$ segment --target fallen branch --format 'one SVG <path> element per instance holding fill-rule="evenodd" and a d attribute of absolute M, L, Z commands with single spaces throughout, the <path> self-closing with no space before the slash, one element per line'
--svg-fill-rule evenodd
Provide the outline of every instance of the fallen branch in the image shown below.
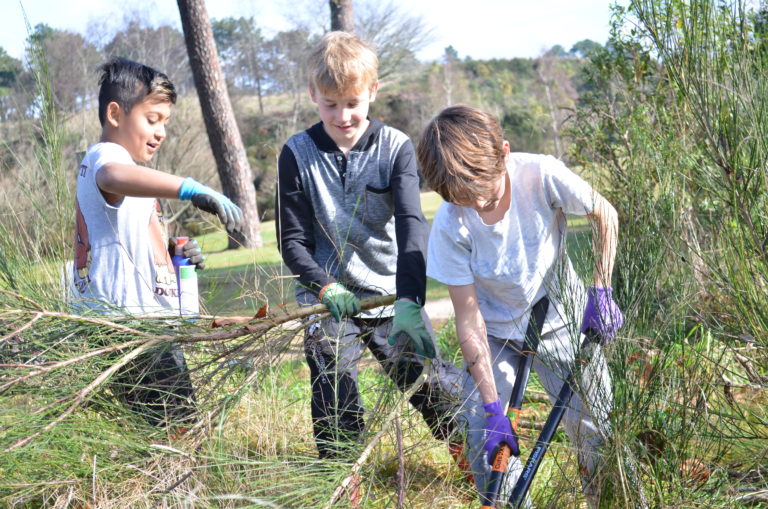
<path fill-rule="evenodd" d="M 140 339 L 108 346 L 62 361 L 43 366 L 35 365 L 33 371 L 17 377 L 0 386 L 0 395 L 13 386 L 42 374 L 48 374 L 55 370 L 102 355 L 129 350 L 119 360 L 102 372 L 86 386 L 75 393 L 65 396 L 42 408 L 36 413 L 45 412 L 56 405 L 72 401 L 68 407 L 40 430 L 18 441 L 3 451 L 6 453 L 27 444 L 43 433 L 48 431 L 71 415 L 87 401 L 95 391 L 111 378 L 114 374 L 130 362 L 151 348 L 168 343 L 220 342 L 245 336 L 260 336 L 283 324 L 316 315 L 317 319 L 328 316 L 328 311 L 325 305 L 319 304 L 288 311 L 282 308 L 280 313 L 264 317 L 229 317 L 229 324 L 239 325 L 235 328 L 218 330 L 214 332 L 187 335 L 181 338 L 178 334 L 153 335 L 120 325 L 108 320 L 96 319 L 69 314 L 43 311 L 35 311 L 35 322 L 41 317 L 53 317 L 110 326 L 121 332 L 140 336 Z M 391 304 L 394 300 L 394 296 L 389 295 L 362 300 L 361 309 L 372 309 Z M 221 412 L 221 405 L 208 413 L 211 418 Z M 254 370 L 246 379 L 247 384 L 257 376 L 258 372 Z M 31 313 L 27 310 L 13 310 L 5 314 Z M 302 327 L 315 320 L 303 320 Z M 293 334 L 282 334 L 282 338 L 292 338 Z"/>
<path fill-rule="evenodd" d="M 30 321 L 25 324 L 19 328 L 14 330 L 1 338 L 0 339 L 0 343 L 1 343 L 14 336 L 20 333 L 29 328 L 43 316 L 43 312 L 37 312 Z"/>
<path fill-rule="evenodd" d="M 39 431 L 32 434 L 17 442 L 3 451 L 5 454 L 28 443 L 43 433 L 48 431 L 72 414 L 85 402 L 90 394 L 97 388 L 109 379 L 114 373 L 148 349 L 159 344 L 155 341 L 149 341 L 127 354 L 116 363 L 102 373 L 87 386 L 71 396 L 75 401 L 68 408 Z"/>

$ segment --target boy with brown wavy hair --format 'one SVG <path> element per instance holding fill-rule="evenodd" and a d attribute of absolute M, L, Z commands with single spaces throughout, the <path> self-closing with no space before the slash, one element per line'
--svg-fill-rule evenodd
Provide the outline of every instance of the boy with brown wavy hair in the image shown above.
<path fill-rule="evenodd" d="M 442 110 L 427 126 L 416 151 L 426 182 L 446 200 L 437 211 L 430 236 L 427 275 L 447 285 L 454 306 L 458 339 L 468 372 L 464 390 L 473 395 L 465 402 L 462 414 L 468 425 L 468 452 L 479 493 L 486 493 L 492 459 L 503 442 L 519 455 L 517 438 L 505 413 L 515 379 L 523 340 L 533 305 L 546 297 L 550 302 L 533 366 L 553 402 L 572 367 L 584 332 L 594 328 L 607 343 L 624 321 L 610 289 L 618 229 L 617 215 L 612 205 L 556 158 L 538 154 L 512 153 L 495 117 L 474 107 L 459 105 Z M 576 448 L 583 487 L 590 505 L 596 506 L 600 491 L 598 471 L 600 449 L 609 433 L 608 415 L 612 402 L 610 383 L 604 357 L 598 347 L 565 415 L 565 428 Z M 595 259 L 592 285 L 586 293 L 565 251 L 566 214 L 586 216 L 592 224 Z M 504 491 L 508 492 L 522 469 L 518 458 L 511 462 Z"/>

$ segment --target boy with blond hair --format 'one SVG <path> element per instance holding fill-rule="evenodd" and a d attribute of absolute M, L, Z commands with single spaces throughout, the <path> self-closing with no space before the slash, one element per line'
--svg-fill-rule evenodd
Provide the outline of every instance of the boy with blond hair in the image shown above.
<path fill-rule="evenodd" d="M 468 426 L 468 452 L 478 491 L 485 495 L 490 477 L 490 463 L 503 442 L 519 455 L 517 439 L 506 413 L 533 304 L 546 297 L 550 302 L 533 366 L 551 399 L 555 399 L 576 358 L 583 333 L 592 328 L 607 343 L 622 324 L 622 314 L 612 298 L 611 282 L 618 228 L 617 215 L 612 205 L 554 157 L 534 154 L 512 153 L 496 118 L 468 105 L 444 109 L 428 124 L 417 148 L 418 158 L 427 183 L 445 199 L 436 214 L 430 236 L 427 275 L 447 285 L 455 312 L 458 341 L 468 370 L 464 389 L 473 395 L 465 402 L 462 415 Z M 605 359 L 597 347 L 565 414 L 565 428 L 576 449 L 583 488 L 592 507 L 597 505 L 600 489 L 598 480 L 599 450 L 607 437 L 612 395 Z M 566 214 L 586 216 L 593 225 L 594 267 L 593 284 L 586 293 L 565 252 Z M 521 469 L 519 458 L 511 461 L 503 491 L 508 494 Z"/>
<path fill-rule="evenodd" d="M 189 178 L 185 178 L 137 165 L 151 160 L 166 138 L 166 128 L 176 96 L 175 88 L 166 75 L 145 65 L 122 58 L 113 58 L 101 66 L 98 116 L 102 126 L 101 141 L 90 147 L 80 165 L 77 177 L 75 239 L 75 257 L 72 276 L 77 293 L 74 307 L 90 312 L 139 316 L 179 316 L 179 299 L 176 276 L 169 252 L 166 229 L 158 198 L 190 200 L 195 207 L 216 215 L 229 231 L 239 229 L 242 218 L 241 210 L 225 196 Z M 177 347 L 152 352 L 137 360 L 136 365 L 118 378 L 127 385 L 124 397 L 153 424 L 168 423 L 168 418 L 189 415 L 192 390 L 183 356 Z M 185 245 L 184 255 L 202 269 L 203 256 L 195 241 Z"/>
<path fill-rule="evenodd" d="M 310 367 L 312 392 L 311 407 L 314 434 L 320 458 L 343 457 L 348 446 L 358 440 L 364 428 L 363 411 L 357 384 L 358 362 L 366 345 L 402 391 L 413 383 L 424 367 L 424 357 L 434 358 L 429 380 L 410 400 L 425 419 L 435 437 L 443 440 L 451 434 L 453 409 L 460 400 L 461 375 L 456 366 L 439 358 L 428 319 L 423 309 L 426 290 L 426 243 L 429 229 L 420 207 L 419 180 L 412 143 L 404 133 L 368 117 L 369 106 L 376 99 L 378 58 L 372 48 L 356 36 L 342 32 L 331 32 L 325 35 L 309 56 L 309 95 L 318 108 L 320 122 L 288 139 L 280 154 L 276 210 L 279 246 L 284 262 L 297 277 L 296 298 L 301 305 L 326 304 L 332 315 L 309 328 L 304 341 L 306 359 Z M 396 293 L 395 305 L 360 312 L 360 299 Z"/>

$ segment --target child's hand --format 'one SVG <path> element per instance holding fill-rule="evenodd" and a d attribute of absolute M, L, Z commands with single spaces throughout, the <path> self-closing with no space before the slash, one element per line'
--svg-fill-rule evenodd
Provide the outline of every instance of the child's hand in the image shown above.
<path fill-rule="evenodd" d="M 189 239 L 182 249 L 182 256 L 189 259 L 191 264 L 195 265 L 197 271 L 202 270 L 206 267 L 204 262 L 205 258 L 196 239 Z M 175 252 L 176 244 L 176 237 L 171 237 L 169 240 L 169 251 L 172 256 Z"/>
<path fill-rule="evenodd" d="M 585 333 L 589 329 L 593 329 L 599 334 L 605 345 L 614 339 L 615 332 L 623 325 L 623 316 L 618 306 L 612 297 L 612 289 L 608 288 L 591 286 L 588 290 L 588 298 L 583 317 L 581 333 Z"/>
<path fill-rule="evenodd" d="M 500 450 L 502 443 L 506 443 L 511 449 L 512 455 L 519 456 L 519 447 L 517 438 L 512 428 L 510 420 L 503 412 L 500 399 L 495 402 L 483 405 L 486 414 L 485 419 L 485 440 L 484 447 L 488 455 L 489 464 L 493 464 L 496 453 Z"/>
<path fill-rule="evenodd" d="M 395 314 L 391 331 L 388 341 L 389 345 L 395 345 L 397 338 L 400 334 L 404 334 L 408 336 L 417 354 L 429 358 L 435 358 L 435 352 L 434 346 L 421 314 L 421 306 L 412 301 L 404 299 L 399 299 L 394 303 Z"/>
<path fill-rule="evenodd" d="M 178 200 L 190 200 L 194 206 L 202 210 L 216 215 L 225 227 L 227 231 L 231 233 L 236 230 L 241 230 L 242 226 L 243 216 L 241 209 L 228 198 L 222 194 L 200 183 L 189 177 L 184 179 L 179 192 Z"/>
<path fill-rule="evenodd" d="M 351 317 L 359 313 L 361 309 L 360 301 L 355 295 L 338 282 L 333 282 L 323 287 L 319 294 L 319 297 L 322 303 L 326 305 L 334 319 L 338 322 L 343 318 Z"/>

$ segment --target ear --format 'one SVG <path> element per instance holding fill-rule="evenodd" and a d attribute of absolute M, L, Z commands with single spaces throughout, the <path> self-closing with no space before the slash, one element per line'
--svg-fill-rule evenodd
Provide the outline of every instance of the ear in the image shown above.
<path fill-rule="evenodd" d="M 510 146 L 508 141 L 506 140 L 504 140 L 503 145 L 503 149 L 504 153 L 505 161 L 509 158 L 510 150 Z"/>
<path fill-rule="evenodd" d="M 308 87 L 310 96 L 313 103 L 317 104 L 317 99 L 315 93 L 315 87 L 310 83 Z"/>
<path fill-rule="evenodd" d="M 108 103 L 106 110 L 106 115 L 105 123 L 109 125 L 114 128 L 118 127 L 123 113 L 123 111 L 119 104 L 114 101 Z"/>
<path fill-rule="evenodd" d="M 369 102 L 374 102 L 376 98 L 377 93 L 379 86 L 379 82 L 377 79 L 372 85 L 370 91 L 370 97 Z"/>

